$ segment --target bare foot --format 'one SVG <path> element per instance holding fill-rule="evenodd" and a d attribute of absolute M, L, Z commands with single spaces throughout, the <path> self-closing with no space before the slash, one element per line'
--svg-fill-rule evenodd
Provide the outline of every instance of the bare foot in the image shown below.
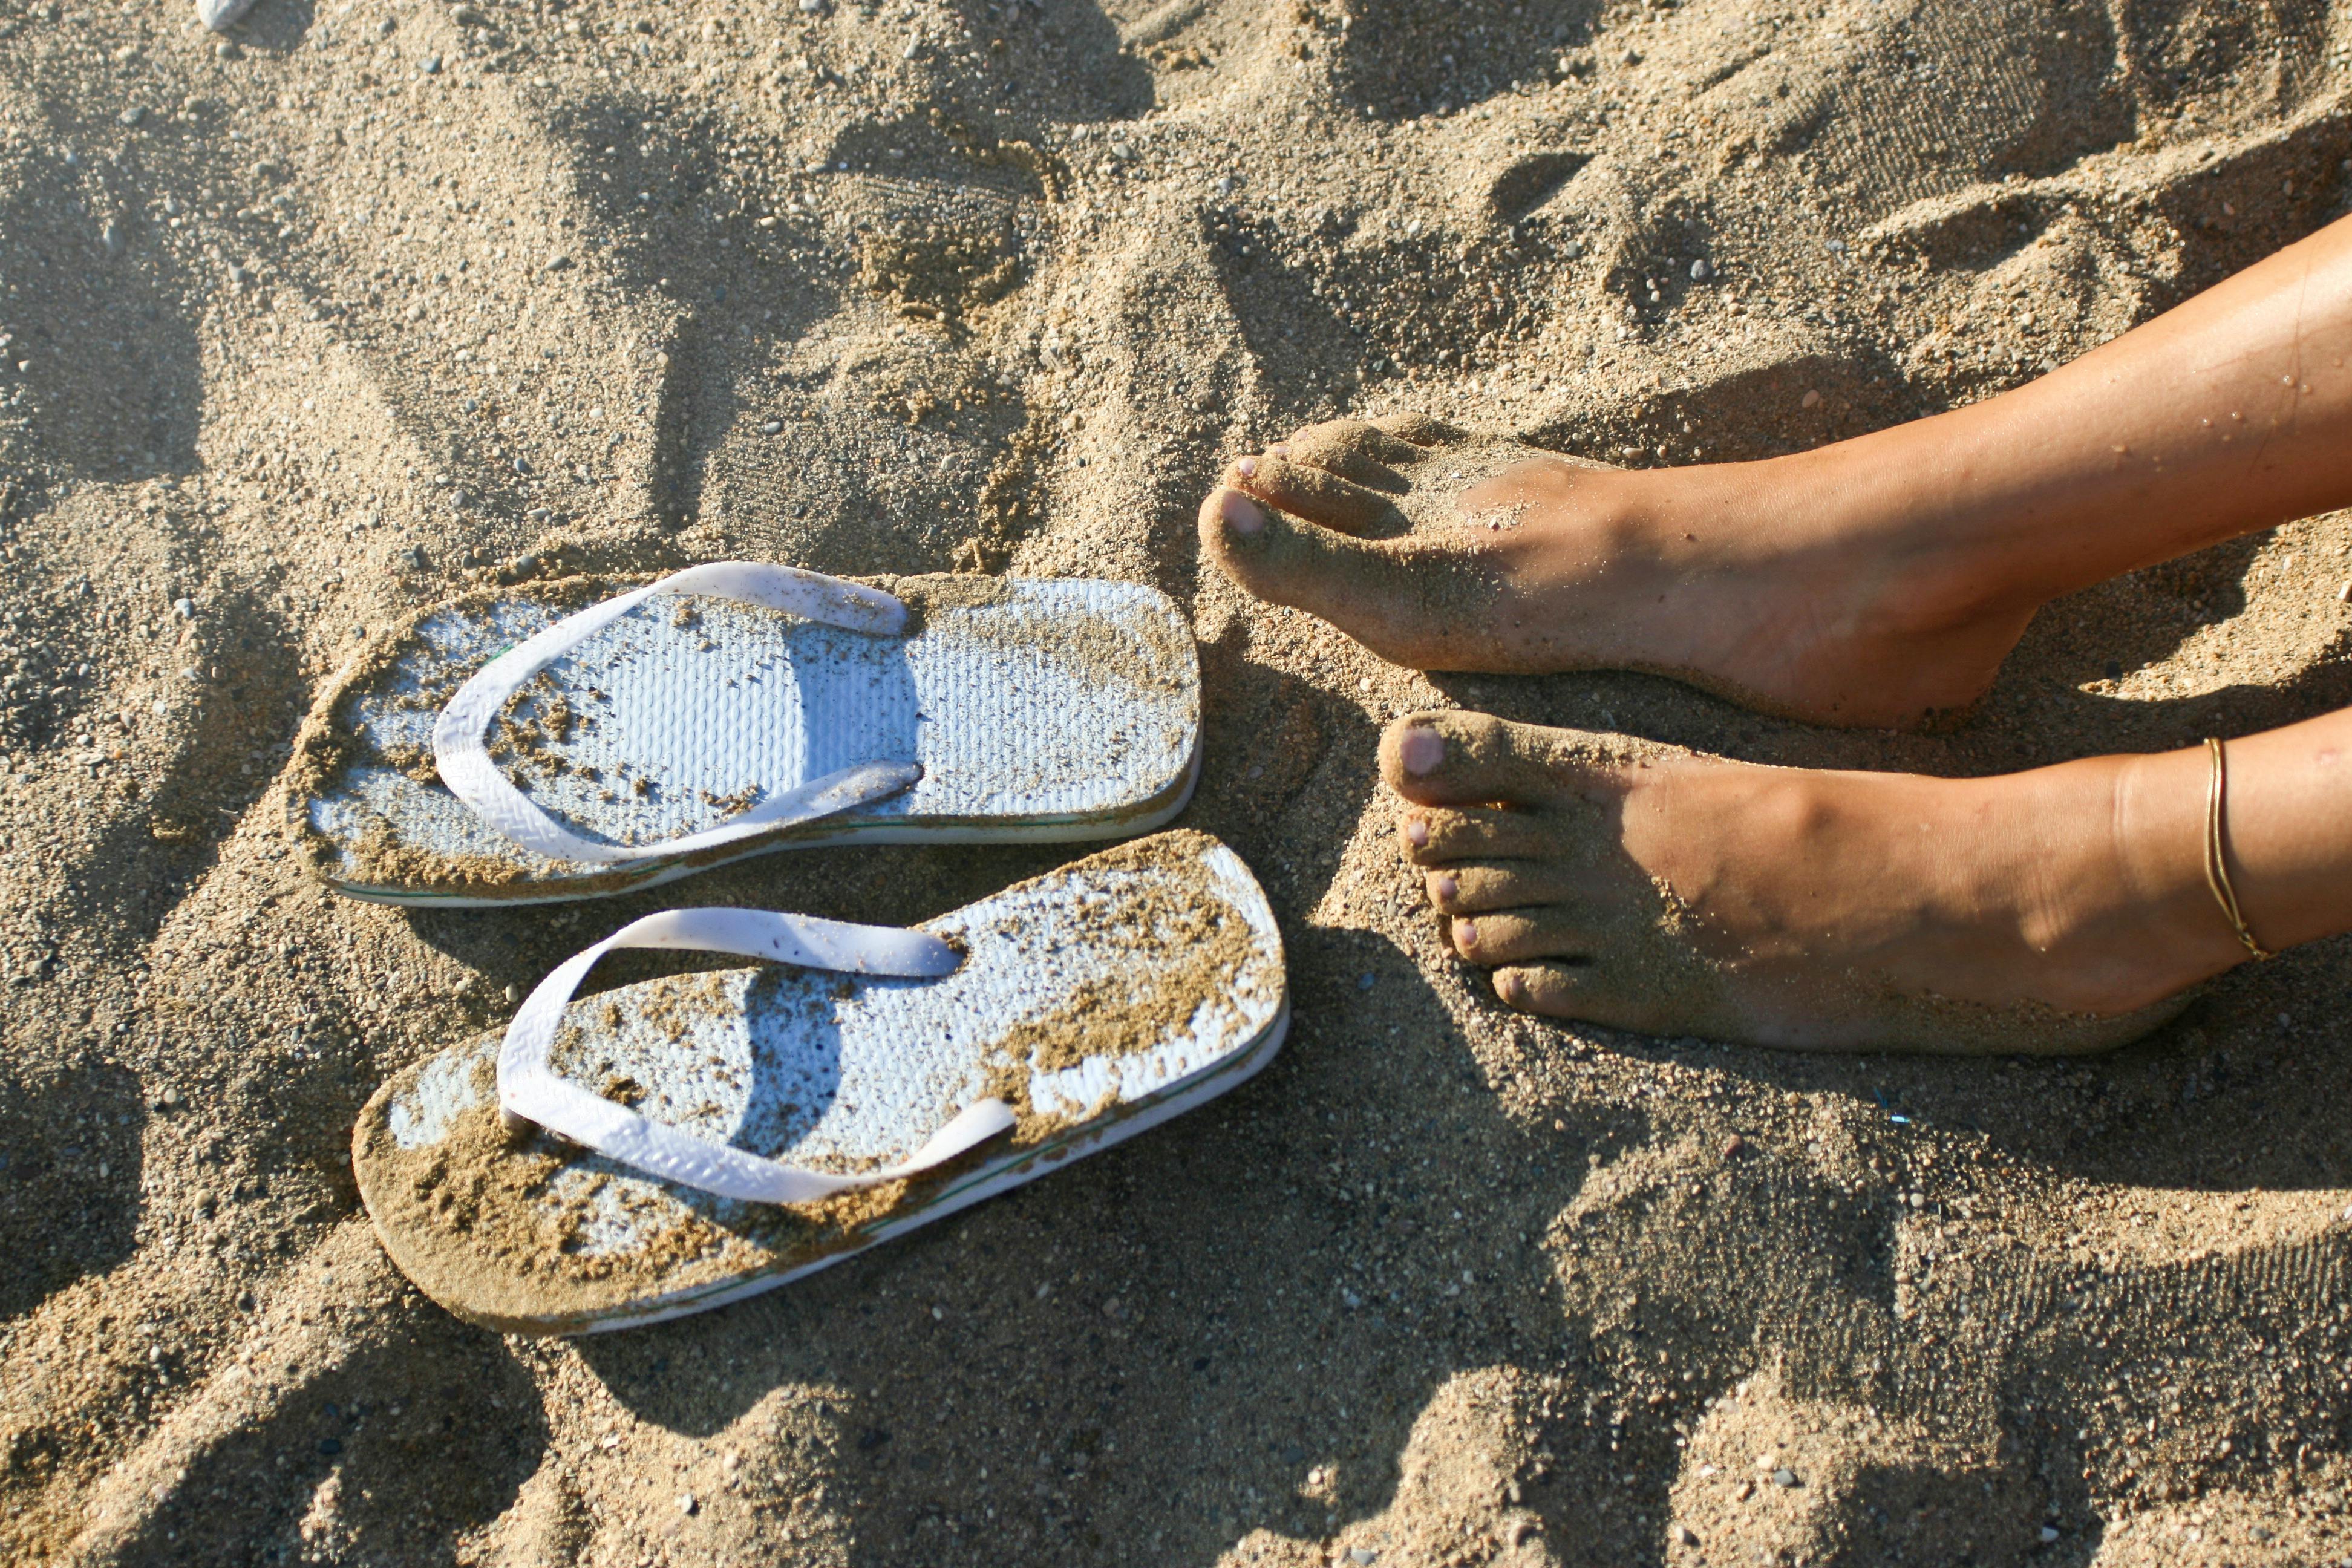
<path fill-rule="evenodd" d="M 1473 713 L 1415 714 L 1390 726 L 1381 748 L 1384 778 L 1406 802 L 1400 832 L 1458 953 L 1492 971 L 1498 996 L 1524 1011 L 1653 1033 L 1805 1048 L 2058 1053 L 2103 1048 L 2143 1034 L 2179 1010 L 2188 988 L 2245 957 L 2202 879 L 2204 782 L 2199 752 L 2093 759 L 2004 777 L 1955 781 L 1892 773 L 1791 770 L 1739 763 L 1622 737 L 1516 725 Z"/>
<path fill-rule="evenodd" d="M 1208 552 L 1254 595 L 1315 613 L 1390 661 L 1427 669 L 1538 673 L 1605 667 L 1665 674 L 1762 710 L 1827 725 L 1906 727 L 1963 713 L 1980 699 L 2042 598 L 1992 584 L 1947 509 L 1891 510 L 1880 484 L 1861 500 L 1815 454 L 1769 462 L 1635 472 L 1580 463 L 1499 438 L 1472 437 L 1423 416 L 1314 426 L 1234 468 L 1202 507 L 1200 531 Z"/>

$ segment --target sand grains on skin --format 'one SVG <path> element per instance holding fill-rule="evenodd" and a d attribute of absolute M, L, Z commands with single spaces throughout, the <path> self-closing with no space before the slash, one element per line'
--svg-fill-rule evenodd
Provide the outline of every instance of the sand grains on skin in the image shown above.
<path fill-rule="evenodd" d="M 2077 1053 L 2107 1048 L 2151 1031 L 2188 1005 L 2187 987 L 2105 1011 L 2062 1004 L 2031 987 L 2077 984 L 2097 961 L 2129 960 L 2148 944 L 2148 933 L 2091 918 L 2044 951 L 2025 941 L 2028 879 L 1938 884 L 1940 846 L 1919 844 L 1918 821 L 1937 818 L 1939 797 L 1969 787 L 1878 773 L 1827 774 L 1753 766 L 1627 736 L 1520 725 L 1450 710 L 1410 715 L 1391 725 L 1381 743 L 1383 777 L 1403 801 L 1397 832 L 1462 957 L 1494 973 L 1495 994 L 1515 1009 L 1648 1032 L 1808 1049 Z M 2045 801 L 2030 780 L 2009 788 L 2012 815 L 2058 816 L 2072 799 L 2104 822 L 2105 797 L 2053 784 Z M 1863 891 L 1885 882 L 1841 868 L 1877 870 L 1890 862 L 1909 868 L 1889 900 Z M 1948 994 L 1933 977 L 1958 973 L 1986 989 L 1979 995 Z M 2011 849 L 2037 861 L 2047 850 L 2013 833 Z"/>
<path fill-rule="evenodd" d="M 2341 19 L 2305 5 L 1612 8 L 1368 0 L 1339 5 L 1104 4 L 352 9 L 262 3 L 223 41 L 172 6 L 14 5 L 1 24 L 0 142 L 0 952 L 8 963 L 0 1237 L 17 1264 L 0 1331 L 0 1560 L 90 1562 L 735 1562 L 1101 1568 L 1108 1545 L 1173 1563 L 1325 1568 L 1336 1543 L 1422 1568 L 1540 1523 L 1501 1560 L 1709 1561 L 1664 1542 L 1708 1401 L 1785 1361 L 1791 1426 L 1872 1405 L 1927 1438 L 1865 1435 L 1808 1542 L 1871 1542 L 1881 1506 L 1908 1562 L 1937 1561 L 1945 1518 L 2027 1505 L 2065 1534 L 2046 1557 L 2172 1568 L 2185 1554 L 2294 1568 L 2351 1552 L 2343 1399 L 2345 956 L 2327 942 L 2224 982 L 2150 1044 L 2093 1061 L 1781 1058 L 1514 1017 L 1438 944 L 1373 773 L 1373 719 L 1449 702 L 1793 765 L 1986 774 L 2292 720 L 2335 700 L 2347 520 L 2319 519 L 2077 595 L 2030 628 L 1972 725 L 1944 735 L 1840 733 L 1754 719 L 1665 682 L 1608 675 L 1433 684 L 1202 572 L 1181 526 L 1230 458 L 1318 421 L 1413 407 L 1631 468 L 1774 457 L 2015 386 L 2344 210 Z M 450 918 L 320 900 L 280 837 L 287 745 L 334 671 L 417 607 L 506 574 L 653 572 L 724 556 L 920 574 L 973 564 L 1150 581 L 1199 619 L 1211 727 L 1192 816 L 1250 859 L 1285 920 L 1301 1014 L 1271 1091 L 771 1302 L 577 1349 L 521 1346 L 456 1321 L 345 1248 L 376 1247 L 353 1199 L 345 1130 L 387 1078 L 478 1030 L 601 915 Z M 688 899 L 923 919 L 1039 868 L 1033 851 L 773 856 L 678 886 Z M 1511 1265 L 1610 1161 L 1703 1134 L 1662 1213 L 1574 1261 L 1575 1290 Z M 1013 205 L 1011 288 L 983 249 L 893 254 L 901 205 L 958 235 L 992 235 L 941 200 L 978 186 Z M 1856 1171 L 1748 1211 L 1758 1152 L 1811 1173 L 1813 1142 L 1861 1148 Z M 1871 1342 L 1909 1269 L 1936 1315 L 1887 1329 L 1920 1358 L 1880 1376 Z M 1559 1384 L 1506 1446 L 1481 1370 Z M 2082 1293 L 2121 1233 L 2151 1256 Z M 1695 1263 L 1688 1237 L 1728 1213 L 1741 1220 Z M 1774 1289 L 1829 1258 L 1840 1289 Z M 1385 873 L 1335 880 L 1333 845 Z"/>

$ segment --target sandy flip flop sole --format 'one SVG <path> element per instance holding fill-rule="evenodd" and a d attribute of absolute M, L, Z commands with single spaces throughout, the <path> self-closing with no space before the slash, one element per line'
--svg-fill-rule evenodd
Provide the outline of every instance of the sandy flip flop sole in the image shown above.
<path fill-rule="evenodd" d="M 629 984 L 563 1005 L 578 975 L 557 972 L 501 1038 L 488 1036 L 409 1068 L 380 1089 L 354 1130 L 354 1170 L 369 1213 L 392 1258 L 418 1287 L 457 1315 L 509 1332 L 569 1333 L 621 1328 L 698 1311 L 782 1284 L 1155 1126 L 1246 1080 L 1277 1051 L 1288 1021 L 1281 941 L 1261 889 L 1233 851 L 1205 835 L 1175 831 L 1097 854 L 891 938 L 940 943 L 949 973 L 887 976 L 784 965 L 709 972 Z M 544 992 L 547 1097 L 518 1097 L 517 1040 Z M 628 1158 L 619 1160 L 501 1115 L 518 1102 Z M 791 1204 L 720 1194 L 728 1189 L 814 1195 Z M 877 929 L 802 922 L 809 940 Z M 747 911 L 702 910 L 677 917 L 793 920 Z M 663 946 L 701 945 L 670 929 Z"/>

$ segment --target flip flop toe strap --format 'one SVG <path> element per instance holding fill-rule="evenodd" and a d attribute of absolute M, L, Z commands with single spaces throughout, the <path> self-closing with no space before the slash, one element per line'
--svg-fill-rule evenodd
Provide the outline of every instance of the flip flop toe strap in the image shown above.
<path fill-rule="evenodd" d="M 508 1028 L 497 1064 L 500 1109 L 649 1174 L 727 1197 L 778 1204 L 806 1203 L 914 1175 L 954 1158 L 1014 1125 L 1014 1111 L 1001 1100 L 984 1099 L 963 1110 L 901 1163 L 845 1176 L 792 1167 L 649 1119 L 559 1076 L 549 1060 L 565 1008 L 590 969 L 608 952 L 628 948 L 710 951 L 844 973 L 926 978 L 950 973 L 961 960 L 952 947 L 925 933 L 756 910 L 706 908 L 665 911 L 635 921 L 559 966 L 526 999 Z"/>
<path fill-rule="evenodd" d="M 604 626 L 657 594 L 699 595 L 735 599 L 855 631 L 887 635 L 903 631 L 908 615 L 903 602 L 879 589 L 816 573 L 758 563 L 724 562 L 689 568 L 562 619 L 490 661 L 462 686 L 436 720 L 433 739 L 436 769 L 445 784 L 486 823 L 513 842 L 551 859 L 614 866 L 688 854 L 841 812 L 901 792 L 922 775 L 914 763 L 871 763 L 835 772 L 767 798 L 713 828 L 645 846 L 618 846 L 589 840 L 566 829 L 520 791 L 487 753 L 486 736 L 506 702 L 545 667 Z"/>

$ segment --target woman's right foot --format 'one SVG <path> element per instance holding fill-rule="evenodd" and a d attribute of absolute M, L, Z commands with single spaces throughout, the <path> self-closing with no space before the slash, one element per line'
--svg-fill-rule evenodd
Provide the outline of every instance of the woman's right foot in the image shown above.
<path fill-rule="evenodd" d="M 1905 729 L 1963 714 L 1981 698 L 2042 600 L 1990 571 L 1971 529 L 1937 496 L 1909 496 L 1881 467 L 1865 485 L 1842 479 L 1857 444 L 1768 462 L 1633 472 L 1578 462 L 1498 438 L 1473 437 L 1423 416 L 1312 426 L 1259 457 L 1241 459 L 1202 505 L 1199 525 L 1206 550 L 1252 594 L 1316 614 L 1391 662 L 1424 669 L 1530 673 L 1619 668 L 1671 676 L 1751 707 L 1816 723 Z"/>

